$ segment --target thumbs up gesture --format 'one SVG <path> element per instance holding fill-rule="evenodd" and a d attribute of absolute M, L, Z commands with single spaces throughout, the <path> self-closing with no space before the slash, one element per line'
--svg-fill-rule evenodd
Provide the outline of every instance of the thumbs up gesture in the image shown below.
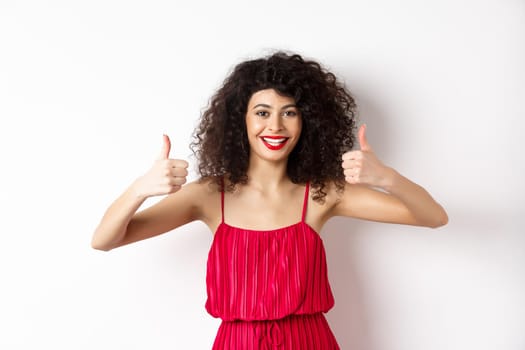
<path fill-rule="evenodd" d="M 177 192 L 186 181 L 188 163 L 184 160 L 170 159 L 169 156 L 171 145 L 170 139 L 167 135 L 163 135 L 163 143 L 161 151 L 158 157 L 149 171 L 137 180 L 135 184 L 135 189 L 138 195 L 145 198 L 153 196 L 170 194 L 171 193 Z"/>
<path fill-rule="evenodd" d="M 342 165 L 346 181 L 351 184 L 364 184 L 381 188 L 389 169 L 379 161 L 368 142 L 366 135 L 366 125 L 362 125 L 359 129 L 358 134 L 358 138 L 360 146 L 360 150 L 351 151 L 344 153 L 342 157 Z"/>

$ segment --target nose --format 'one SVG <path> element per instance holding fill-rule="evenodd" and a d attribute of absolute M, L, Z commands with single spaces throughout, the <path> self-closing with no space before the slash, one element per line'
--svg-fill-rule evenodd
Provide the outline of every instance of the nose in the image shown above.
<path fill-rule="evenodd" d="M 274 114 L 269 118 L 268 123 L 268 129 L 273 132 L 280 131 L 283 129 L 282 119 L 279 114 Z"/>

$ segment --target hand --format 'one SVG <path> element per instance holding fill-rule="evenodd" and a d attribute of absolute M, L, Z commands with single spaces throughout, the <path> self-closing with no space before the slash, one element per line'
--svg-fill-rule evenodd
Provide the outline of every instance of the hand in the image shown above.
<path fill-rule="evenodd" d="M 145 198 L 160 195 L 166 195 L 172 193 L 177 192 L 186 181 L 188 163 L 184 160 L 172 159 L 169 158 L 169 154 L 171 147 L 171 143 L 169 138 L 167 135 L 163 135 L 163 144 L 162 149 L 157 159 L 150 170 L 144 175 L 138 179 L 134 184 L 135 191 L 139 197 L 143 197 Z"/>
<path fill-rule="evenodd" d="M 389 171 L 389 168 L 382 164 L 376 156 L 366 138 L 366 125 L 362 125 L 358 132 L 358 138 L 360 146 L 360 150 L 350 151 L 343 154 L 342 159 L 343 159 L 342 166 L 344 170 L 345 180 L 351 184 L 363 184 L 371 186 L 384 188 L 386 183 Z"/>

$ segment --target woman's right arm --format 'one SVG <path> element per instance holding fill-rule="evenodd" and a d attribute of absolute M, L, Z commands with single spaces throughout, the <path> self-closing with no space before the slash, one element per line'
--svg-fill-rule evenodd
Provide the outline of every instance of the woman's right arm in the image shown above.
<path fill-rule="evenodd" d="M 196 197 L 190 194 L 195 191 L 195 186 L 186 185 L 182 191 L 182 186 L 186 181 L 188 163 L 183 160 L 169 159 L 170 143 L 168 136 L 164 135 L 164 144 L 160 155 L 150 170 L 131 184 L 124 193 L 115 200 L 104 214 L 92 237 L 91 246 L 95 249 L 107 251 L 120 246 L 155 236 L 191 221 L 197 218 L 197 207 L 193 201 Z M 139 208 L 147 198 L 160 195 L 169 195 L 154 205 L 140 212 L 136 213 Z"/>

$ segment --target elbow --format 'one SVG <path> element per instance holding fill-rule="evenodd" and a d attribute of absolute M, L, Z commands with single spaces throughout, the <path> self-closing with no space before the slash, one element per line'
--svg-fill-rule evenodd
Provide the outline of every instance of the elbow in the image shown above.
<path fill-rule="evenodd" d="M 110 246 L 107 242 L 103 242 L 99 239 L 98 238 L 96 234 L 95 234 L 92 239 L 91 242 L 91 248 L 96 250 L 105 251 L 107 251 L 106 252 L 111 250 L 115 247 L 114 246 Z"/>
<path fill-rule="evenodd" d="M 107 229 L 99 226 L 95 230 L 92 237 L 90 245 L 92 249 L 103 251 L 109 251 L 122 245 L 122 242 L 126 234 L 126 231 L 120 232 L 116 232 L 110 229 Z"/>
<path fill-rule="evenodd" d="M 432 221 L 428 226 L 428 227 L 433 228 L 438 228 L 446 225 L 447 224 L 448 224 L 449 219 L 447 213 L 443 210 L 442 209 L 440 214 L 435 216 L 435 220 Z"/>
<path fill-rule="evenodd" d="M 91 243 L 91 248 L 96 250 L 105 251 L 110 251 L 112 248 L 109 247 L 101 244 L 93 240 Z"/>

